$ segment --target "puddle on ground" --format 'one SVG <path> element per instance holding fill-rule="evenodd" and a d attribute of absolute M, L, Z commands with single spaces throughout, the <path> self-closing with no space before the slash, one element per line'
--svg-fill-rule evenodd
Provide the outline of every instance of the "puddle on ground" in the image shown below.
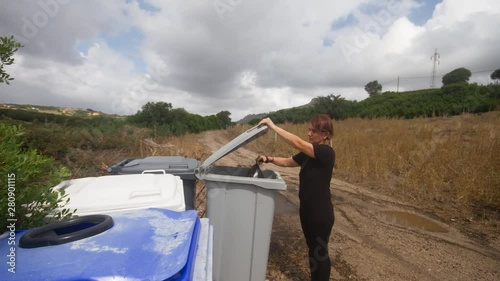
<path fill-rule="evenodd" d="M 382 211 L 381 214 L 387 221 L 395 223 L 406 226 L 422 229 L 426 231 L 433 232 L 448 232 L 447 229 L 432 221 L 431 220 L 418 215 L 400 211 Z"/>

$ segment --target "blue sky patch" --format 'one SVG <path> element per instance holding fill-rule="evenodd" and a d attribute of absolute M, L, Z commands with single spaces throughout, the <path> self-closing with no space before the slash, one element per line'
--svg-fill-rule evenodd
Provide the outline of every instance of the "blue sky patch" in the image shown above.
<path fill-rule="evenodd" d="M 329 38 L 324 38 L 323 41 L 323 47 L 330 47 L 334 44 L 334 40 L 333 40 Z"/>
<path fill-rule="evenodd" d="M 140 48 L 144 39 L 144 35 L 141 30 L 136 28 L 132 28 L 127 31 L 119 34 L 108 36 L 102 35 L 100 38 L 107 42 L 108 46 L 113 49 L 132 60 L 134 63 L 137 71 L 142 72 L 146 72 L 147 68 L 146 64 L 143 61 L 141 55 Z"/>
<path fill-rule="evenodd" d="M 146 0 L 126 0 L 126 3 L 130 3 L 134 1 L 136 1 L 138 4 L 140 9 L 147 11 L 151 13 L 155 13 L 160 11 L 160 8 L 157 7 L 153 5 Z"/>
<path fill-rule="evenodd" d="M 332 31 L 333 30 L 337 30 L 347 26 L 350 26 L 358 24 L 358 20 L 352 15 L 354 14 L 349 14 L 348 16 L 334 21 L 331 26 Z"/>
<path fill-rule="evenodd" d="M 142 59 L 140 50 L 142 43 L 144 39 L 144 35 L 141 30 L 136 28 L 132 28 L 124 32 L 117 34 L 111 34 L 101 33 L 99 37 L 95 40 L 83 41 L 79 42 L 77 46 L 77 50 L 87 56 L 89 50 L 95 43 L 104 42 L 112 49 L 131 60 L 134 63 L 136 72 L 147 72 L 147 66 Z"/>
<path fill-rule="evenodd" d="M 421 6 L 418 8 L 414 9 L 410 15 L 408 17 L 410 21 L 417 25 L 424 25 L 432 16 L 436 5 L 442 2 L 442 0 L 424 0 L 426 1 L 421 1 Z"/>
<path fill-rule="evenodd" d="M 88 55 L 88 50 L 93 46 L 94 42 L 92 41 L 79 41 L 76 48 L 79 53 L 81 53 L 86 56 Z"/>
<path fill-rule="evenodd" d="M 154 6 L 147 1 L 145 0 L 138 0 L 139 7 L 143 10 L 154 13 L 159 12 L 160 10 L 159 8 Z"/>
<path fill-rule="evenodd" d="M 380 10 L 385 8 L 385 6 L 378 4 L 380 5 L 376 5 L 373 3 L 364 3 L 359 6 L 359 10 L 364 14 L 369 15 L 376 15 Z"/>
<path fill-rule="evenodd" d="M 423 25 L 430 19 L 431 19 L 436 5 L 442 2 L 442 0 L 419 0 L 419 7 L 413 9 L 409 15 L 408 14 L 408 19 L 413 23 L 417 25 Z M 346 27 L 359 25 L 359 21 L 354 14 L 350 13 L 347 17 L 340 18 L 332 22 L 331 26 L 331 30 L 338 30 Z M 370 16 L 375 16 L 383 10 L 388 8 L 383 5 L 379 5 L 371 3 L 366 3 L 359 6 L 359 12 L 365 15 Z"/>

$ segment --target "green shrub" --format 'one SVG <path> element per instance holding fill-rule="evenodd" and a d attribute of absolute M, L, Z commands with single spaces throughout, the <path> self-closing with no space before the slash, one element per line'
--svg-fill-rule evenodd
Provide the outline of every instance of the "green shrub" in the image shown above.
<path fill-rule="evenodd" d="M 48 123 L 34 122 L 28 126 L 30 127 L 23 127 L 23 144 L 22 149 L 36 149 L 39 153 L 39 154 L 56 159 L 61 159 L 68 151 L 69 147 L 62 137 L 68 131 L 60 125 L 53 123 Z"/>
<path fill-rule="evenodd" d="M 5 231 L 9 225 L 14 224 L 17 229 L 25 229 L 41 225 L 45 223 L 45 217 L 50 213 L 54 211 L 57 207 L 64 206 L 69 200 L 61 190 L 61 192 L 52 190 L 52 187 L 58 184 L 62 181 L 70 176 L 68 168 L 57 166 L 53 159 L 39 154 L 37 150 L 33 149 L 29 149 L 23 150 L 21 138 L 23 134 L 21 126 L 0 124 L 0 182 L 1 186 L 0 193 L 0 231 Z M 63 209 L 55 213 L 54 219 L 63 219 L 71 217 L 72 213 L 67 209 Z"/>

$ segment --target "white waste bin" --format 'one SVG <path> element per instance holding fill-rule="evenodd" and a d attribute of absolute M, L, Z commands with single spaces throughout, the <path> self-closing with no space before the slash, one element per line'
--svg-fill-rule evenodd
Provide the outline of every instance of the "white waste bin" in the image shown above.
<path fill-rule="evenodd" d="M 181 156 L 147 156 L 149 157 L 137 158 L 127 158 L 112 166 L 107 169 L 108 172 L 113 175 L 133 174 L 152 173 L 161 173 L 172 174 L 178 176 L 182 179 L 183 183 L 186 210 L 195 210 L 195 188 L 196 178 L 194 174 L 194 170 L 199 167 L 199 161 L 195 159 Z"/>

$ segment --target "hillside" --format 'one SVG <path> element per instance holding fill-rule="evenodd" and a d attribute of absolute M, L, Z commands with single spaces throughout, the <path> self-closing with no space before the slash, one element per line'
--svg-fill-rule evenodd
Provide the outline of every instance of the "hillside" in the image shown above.
<path fill-rule="evenodd" d="M 266 113 L 250 114 L 246 116 L 238 121 L 234 123 L 241 124 L 246 124 L 255 119 L 261 119 L 268 115 L 275 113 L 275 111 L 274 111 Z M 313 106 L 319 103 L 319 98 L 315 97 L 307 104 L 295 107 L 285 109 L 281 109 L 278 111 L 285 110 L 289 110 L 314 107 Z"/>
<path fill-rule="evenodd" d="M 0 104 L 0 109 L 18 110 L 22 110 L 32 112 L 60 115 L 69 116 L 102 116 L 106 115 L 111 116 L 115 116 L 117 115 L 112 115 L 90 109 L 86 109 L 67 107 L 45 106 L 36 105 L 32 105 L 26 104 L 28 105 L 16 104 Z"/>
<path fill-rule="evenodd" d="M 239 120 L 234 123 L 241 124 L 246 124 L 255 119 L 261 119 L 270 113 L 261 113 L 257 114 L 250 114 Z"/>

